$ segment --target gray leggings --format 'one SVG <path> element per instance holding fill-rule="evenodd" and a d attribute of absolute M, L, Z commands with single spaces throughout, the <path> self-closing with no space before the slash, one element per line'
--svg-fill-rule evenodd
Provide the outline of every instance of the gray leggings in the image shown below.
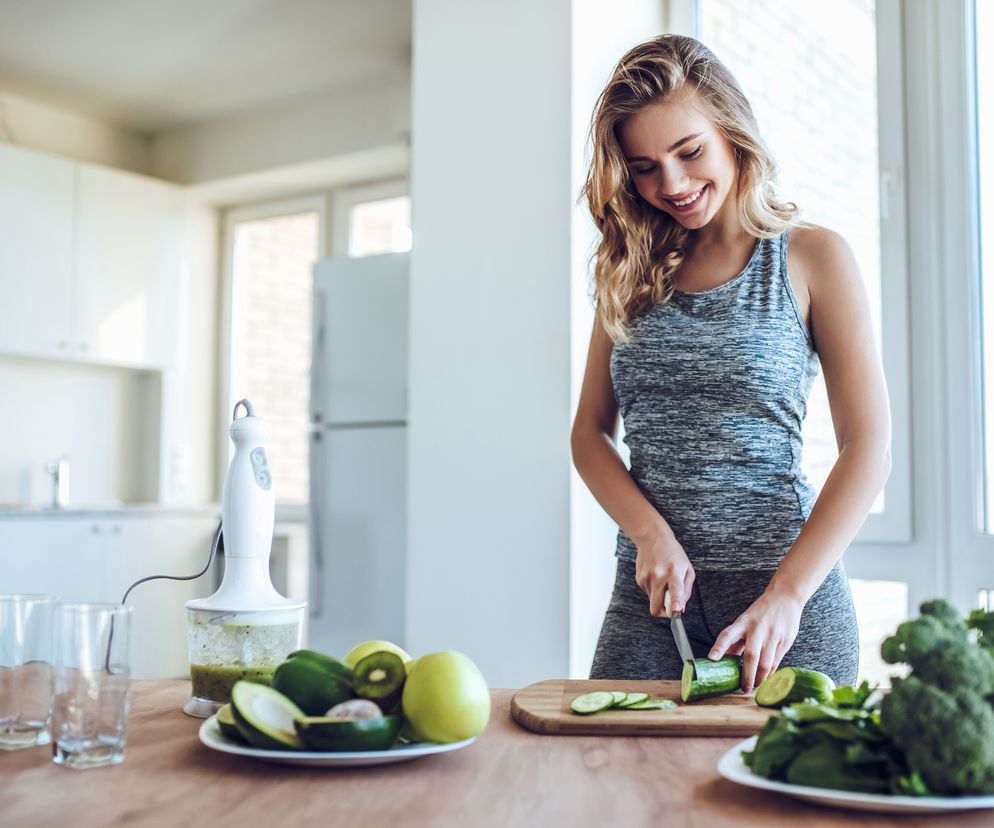
<path fill-rule="evenodd" d="M 674 644 L 667 619 L 650 616 L 648 597 L 635 582 L 635 562 L 618 559 L 614 589 L 597 644 L 590 675 L 591 679 L 680 679 L 682 662 Z M 818 670 L 832 677 L 838 686 L 856 681 L 859 661 L 859 639 L 853 603 L 843 565 L 839 562 L 804 607 L 796 640 L 779 666 L 799 666 Z M 773 574 L 770 570 L 728 571 L 696 570 L 696 580 L 684 613 L 684 625 L 696 657 L 706 657 L 718 634 L 748 608 L 766 588 Z"/>

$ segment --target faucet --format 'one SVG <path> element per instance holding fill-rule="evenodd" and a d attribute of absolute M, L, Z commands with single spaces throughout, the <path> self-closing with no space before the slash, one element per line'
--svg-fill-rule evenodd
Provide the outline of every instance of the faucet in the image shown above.
<path fill-rule="evenodd" d="M 64 508 L 68 504 L 69 498 L 69 455 L 63 455 L 55 460 L 48 462 L 45 466 L 46 470 L 52 477 L 52 497 L 51 508 L 56 509 Z"/>

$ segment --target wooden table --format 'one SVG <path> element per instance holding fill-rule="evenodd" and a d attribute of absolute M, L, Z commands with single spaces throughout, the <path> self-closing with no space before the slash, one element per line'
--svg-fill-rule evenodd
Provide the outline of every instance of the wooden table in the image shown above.
<path fill-rule="evenodd" d="M 510 690 L 493 690 L 493 715 L 487 729 L 470 748 L 395 765 L 354 769 L 314 769 L 280 766 L 217 753 L 201 745 L 196 737 L 201 721 L 184 716 L 180 708 L 190 690 L 188 681 L 134 682 L 126 759 L 123 765 L 80 771 L 54 766 L 48 746 L 0 754 L 0 824 L 6 828 L 141 826 L 306 828 L 342 826 L 400 828 L 411 826 L 553 826 L 653 826 L 764 826 L 878 826 L 954 825 L 958 828 L 994 825 L 994 811 L 923 817 L 892 817 L 834 810 L 737 786 L 717 776 L 716 761 L 737 739 L 561 736 L 540 736 L 521 729 L 509 717 Z"/>

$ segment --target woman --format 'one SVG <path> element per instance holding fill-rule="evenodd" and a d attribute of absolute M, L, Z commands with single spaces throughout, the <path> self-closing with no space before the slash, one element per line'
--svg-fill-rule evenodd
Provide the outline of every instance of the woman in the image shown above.
<path fill-rule="evenodd" d="M 829 229 L 799 222 L 797 206 L 779 201 L 772 187 L 776 166 L 761 137 L 749 103 L 732 75 L 707 48 L 692 38 L 666 35 L 637 46 L 621 59 L 595 108 L 591 130 L 593 157 L 583 193 L 601 235 L 594 266 L 595 323 L 572 438 L 573 462 L 593 494 L 619 526 L 616 583 L 594 656 L 591 678 L 679 678 L 683 666 L 668 630 L 667 609 L 680 610 L 696 656 L 742 655 L 742 689 L 748 693 L 781 664 L 821 669 L 840 684 L 856 680 L 859 632 L 841 558 L 890 474 L 890 419 L 888 398 L 861 276 L 848 243 Z M 823 368 L 840 454 L 818 498 L 800 469 L 802 420 L 819 362 Z M 632 470 L 626 468 L 615 447 L 619 413 L 624 420 Z"/>

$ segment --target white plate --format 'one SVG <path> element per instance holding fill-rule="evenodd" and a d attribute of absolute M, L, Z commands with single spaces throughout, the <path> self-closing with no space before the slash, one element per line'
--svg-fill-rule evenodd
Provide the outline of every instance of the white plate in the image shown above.
<path fill-rule="evenodd" d="M 475 741 L 475 737 L 455 743 L 424 743 L 398 744 L 390 749 L 377 751 L 329 752 L 283 751 L 253 748 L 232 741 L 221 733 L 215 715 L 204 721 L 199 730 L 200 741 L 207 747 L 218 751 L 280 764 L 325 767 L 346 767 L 397 763 L 429 755 L 453 751 L 467 746 Z"/>
<path fill-rule="evenodd" d="M 994 796 L 948 797 L 916 797 L 861 793 L 789 784 L 764 778 L 753 773 L 744 763 L 740 752 L 754 748 L 758 737 L 754 736 L 739 743 L 720 758 L 717 768 L 719 773 L 728 780 L 749 787 L 786 794 L 794 797 L 844 809 L 900 813 L 939 813 L 994 808 Z"/>

